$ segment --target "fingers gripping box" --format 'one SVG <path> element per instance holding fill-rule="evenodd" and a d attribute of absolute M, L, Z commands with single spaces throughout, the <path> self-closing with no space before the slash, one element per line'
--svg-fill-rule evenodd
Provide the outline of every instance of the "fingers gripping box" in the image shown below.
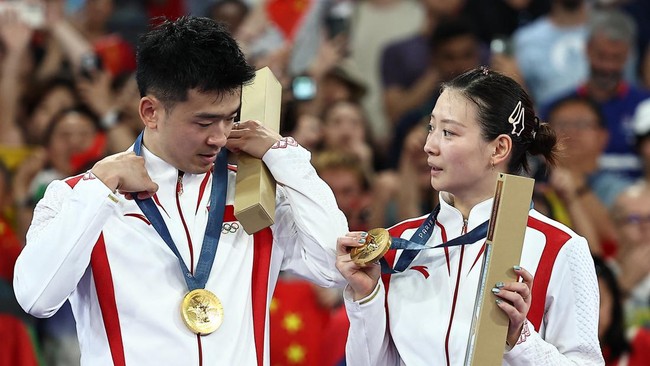
<path fill-rule="evenodd" d="M 273 224 L 275 217 L 276 182 L 262 160 L 241 152 L 238 157 L 234 209 L 235 216 L 240 222 L 247 233 L 252 234 Z M 281 95 L 282 91 L 281 85 L 267 66 L 256 72 L 256 75 L 252 83 L 243 86 L 241 111 L 240 113 L 241 121 L 256 120 L 271 130 L 278 132 L 280 124 Z"/>

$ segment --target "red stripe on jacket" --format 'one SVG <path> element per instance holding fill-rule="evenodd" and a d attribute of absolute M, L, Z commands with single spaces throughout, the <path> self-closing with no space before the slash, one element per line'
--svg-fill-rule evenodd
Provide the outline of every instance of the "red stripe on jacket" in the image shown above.
<path fill-rule="evenodd" d="M 268 312 L 268 289 L 272 247 L 273 243 L 273 235 L 271 229 L 268 227 L 254 234 L 253 255 L 252 286 L 252 308 L 254 331 L 254 335 L 258 366 L 263 365 L 264 356 L 265 334 L 266 317 Z"/>
<path fill-rule="evenodd" d="M 257 360 L 257 365 L 263 365 L 264 359 L 265 333 L 265 329 L 268 306 L 269 277 L 273 239 L 271 228 L 266 228 L 254 234 L 253 254 L 252 283 L 252 309 L 254 332 L 254 336 Z M 236 221 L 234 214 L 234 207 L 231 205 L 226 205 L 224 213 L 224 222 Z"/>
<path fill-rule="evenodd" d="M 528 221 L 528 227 L 539 231 L 545 235 L 546 239 L 546 243 L 536 270 L 533 283 L 531 308 L 530 309 L 527 318 L 533 325 L 537 331 L 539 331 L 545 311 L 546 295 L 550 279 L 555 261 L 559 252 L 566 242 L 570 239 L 570 235 L 562 230 L 551 225 L 529 216 Z"/>
<path fill-rule="evenodd" d="M 108 259 L 103 234 L 101 233 L 93 249 L 91 256 L 90 264 L 97 294 L 98 301 L 100 308 L 109 345 L 114 366 L 125 366 L 125 359 L 123 343 L 119 318 L 115 297 L 113 281 L 110 266 Z M 67 179 L 65 181 L 72 189 L 84 177 L 84 173 Z"/>
<path fill-rule="evenodd" d="M 412 229 L 416 229 L 425 221 L 425 217 L 420 219 L 403 222 L 395 226 L 388 229 L 390 237 L 401 237 L 405 230 Z M 392 269 L 395 264 L 396 249 L 391 249 L 385 254 L 384 258 Z M 391 274 L 383 274 L 382 272 L 381 278 L 384 285 L 387 298 L 390 281 Z"/>
<path fill-rule="evenodd" d="M 125 357 L 119 317 L 115 299 L 114 287 L 104 239 L 101 233 L 93 249 L 91 257 L 91 267 L 98 299 L 107 336 L 113 362 L 114 366 L 125 366 Z"/>
<path fill-rule="evenodd" d="M 82 174 L 72 177 L 66 179 L 65 182 L 66 183 L 72 188 L 74 188 L 78 182 L 82 179 L 84 175 Z"/>

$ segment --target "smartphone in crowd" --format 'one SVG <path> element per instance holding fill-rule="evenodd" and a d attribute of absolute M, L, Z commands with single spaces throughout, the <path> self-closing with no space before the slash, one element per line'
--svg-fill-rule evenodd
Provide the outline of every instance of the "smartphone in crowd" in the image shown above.
<path fill-rule="evenodd" d="M 498 36 L 491 40 L 490 45 L 490 50 L 491 54 L 501 54 L 507 56 L 513 56 L 513 49 L 512 40 L 508 37 L 502 36 Z"/>
<path fill-rule="evenodd" d="M 293 95 L 296 100 L 303 101 L 309 100 L 313 99 L 316 95 L 317 88 L 314 79 L 308 76 L 296 76 L 293 80 L 292 85 L 292 89 Z"/>
<path fill-rule="evenodd" d="M 90 80 L 93 78 L 93 74 L 98 70 L 102 70 L 103 66 L 101 58 L 95 52 L 85 54 L 81 57 L 80 68 L 80 75 L 85 78 Z"/>

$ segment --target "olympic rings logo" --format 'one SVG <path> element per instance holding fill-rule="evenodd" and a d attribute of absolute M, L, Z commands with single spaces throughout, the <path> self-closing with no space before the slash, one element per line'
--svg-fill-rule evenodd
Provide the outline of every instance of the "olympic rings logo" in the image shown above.
<path fill-rule="evenodd" d="M 222 232 L 223 234 L 234 233 L 240 228 L 240 226 L 238 222 L 231 222 L 233 223 L 227 222 L 222 225 Z"/>

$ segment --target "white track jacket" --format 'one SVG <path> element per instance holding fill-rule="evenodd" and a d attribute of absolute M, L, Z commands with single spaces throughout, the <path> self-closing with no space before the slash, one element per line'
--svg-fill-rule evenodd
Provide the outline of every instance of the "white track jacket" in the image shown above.
<path fill-rule="evenodd" d="M 346 307 L 351 322 L 346 352 L 348 366 L 419 365 L 463 365 L 467 346 L 483 255 L 485 238 L 475 243 L 461 246 L 420 251 L 408 269 L 401 273 L 383 276 L 373 294 L 354 303 L 346 292 Z M 597 334 L 599 307 L 598 287 L 593 263 L 586 240 L 558 223 L 531 209 L 521 260 L 520 265 L 534 275 L 532 304 L 520 340 L 511 350 L 505 351 L 503 365 L 557 366 L 562 365 L 603 365 Z M 427 244 L 433 246 L 452 239 L 475 228 L 489 218 L 493 199 L 482 202 L 473 208 L 466 223 L 459 211 L 444 201 L 440 194 L 441 209 L 432 235 Z M 427 216 L 403 222 L 390 229 L 392 237 L 410 238 Z M 390 250 L 385 257 L 392 266 L 401 251 Z M 488 290 L 496 284 L 487 284 L 488 292 L 485 296 L 494 296 Z"/>
<path fill-rule="evenodd" d="M 265 153 L 263 160 L 278 183 L 275 224 L 253 235 L 246 234 L 233 215 L 235 173 L 230 170 L 224 223 L 214 263 L 205 288 L 220 298 L 224 308 L 224 323 L 211 335 L 197 336 L 186 327 L 180 315 L 181 301 L 188 290 L 177 258 L 160 237 L 134 202 L 114 194 L 99 180 L 87 174 L 51 183 L 44 197 L 37 205 L 27 239 L 27 244 L 16 263 L 14 283 L 17 300 L 26 311 L 38 317 L 51 317 L 68 298 L 76 320 L 83 365 L 269 365 L 269 305 L 280 270 L 287 270 L 326 287 L 345 284 L 335 266 L 336 238 L 347 233 L 347 223 L 329 187 L 319 178 L 311 165 L 309 152 L 298 145 L 286 144 Z M 143 148 L 147 172 L 159 186 L 155 201 L 187 268 L 196 268 L 207 223 L 212 174 L 184 174 L 180 179 L 178 170 Z"/>

